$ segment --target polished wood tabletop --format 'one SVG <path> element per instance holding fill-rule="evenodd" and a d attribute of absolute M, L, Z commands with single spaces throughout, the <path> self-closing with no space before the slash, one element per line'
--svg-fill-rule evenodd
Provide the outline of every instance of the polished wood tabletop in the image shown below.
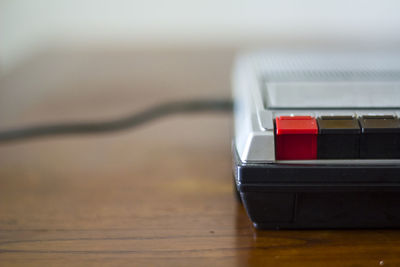
<path fill-rule="evenodd" d="M 69 266 L 73 265 L 192 266 L 400 266 L 400 230 L 365 230 L 259 231 L 254 229 L 243 208 L 236 200 L 233 193 L 230 143 L 232 135 L 232 114 L 203 113 L 167 117 L 132 130 L 100 135 L 63 136 L 0 144 L 0 266 Z M 230 72 L 234 52 L 230 50 L 195 49 L 163 51 L 131 51 L 125 49 L 46 51 L 0 77 L 0 129 L 39 123 L 112 118 L 138 111 L 163 101 L 209 97 L 221 98 L 230 96 Z"/>

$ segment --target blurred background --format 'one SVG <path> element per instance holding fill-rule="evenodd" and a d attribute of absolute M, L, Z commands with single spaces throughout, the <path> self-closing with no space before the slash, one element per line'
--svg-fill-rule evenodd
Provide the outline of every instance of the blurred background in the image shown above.
<path fill-rule="evenodd" d="M 165 100 L 204 96 L 230 96 L 230 72 L 234 56 L 238 50 L 255 48 L 288 49 L 396 49 L 400 44 L 400 18 L 398 14 L 400 3 L 394 0 L 350 1 L 341 0 L 331 1 L 305 0 L 301 1 L 229 0 L 168 0 L 20 0 L 0 0 L 0 118 L 1 128 L 31 122 L 91 118 L 102 114 L 109 117 Z"/>

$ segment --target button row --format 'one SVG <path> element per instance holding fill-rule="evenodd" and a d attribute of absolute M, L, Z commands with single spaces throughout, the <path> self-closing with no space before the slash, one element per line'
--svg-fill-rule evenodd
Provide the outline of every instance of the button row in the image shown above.
<path fill-rule="evenodd" d="M 322 159 L 387 159 L 400 158 L 400 119 L 393 116 L 364 116 L 357 118 L 350 116 L 323 116 L 316 118 L 309 116 L 280 116 L 275 118 L 275 152 L 277 160 L 299 160 Z"/>

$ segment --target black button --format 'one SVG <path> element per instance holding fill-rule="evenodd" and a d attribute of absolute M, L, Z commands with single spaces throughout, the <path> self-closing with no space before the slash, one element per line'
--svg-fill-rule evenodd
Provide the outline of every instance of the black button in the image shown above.
<path fill-rule="evenodd" d="M 348 159 L 359 158 L 359 153 L 360 135 L 361 131 L 358 120 L 350 116 L 323 116 L 317 119 L 319 129 L 317 154 L 318 159 Z"/>
<path fill-rule="evenodd" d="M 382 158 L 388 159 L 393 158 L 400 158 L 400 120 L 392 116 L 364 116 L 359 119 L 362 131 L 360 142 L 360 157 L 372 159 L 377 158 L 377 159 Z"/>

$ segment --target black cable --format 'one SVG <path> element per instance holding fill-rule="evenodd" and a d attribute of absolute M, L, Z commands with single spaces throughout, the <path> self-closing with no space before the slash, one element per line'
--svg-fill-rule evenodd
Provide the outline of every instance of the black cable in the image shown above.
<path fill-rule="evenodd" d="M 0 142 L 16 141 L 45 136 L 58 135 L 89 134 L 96 133 L 104 133 L 122 130 L 136 127 L 149 121 L 173 114 L 184 113 L 190 113 L 207 111 L 226 112 L 232 112 L 232 100 L 226 100 L 204 99 L 202 100 L 192 100 L 171 102 L 167 102 L 153 107 L 141 112 L 121 118 L 113 120 L 96 122 L 75 122 L 33 126 L 17 129 L 0 131 Z"/>

